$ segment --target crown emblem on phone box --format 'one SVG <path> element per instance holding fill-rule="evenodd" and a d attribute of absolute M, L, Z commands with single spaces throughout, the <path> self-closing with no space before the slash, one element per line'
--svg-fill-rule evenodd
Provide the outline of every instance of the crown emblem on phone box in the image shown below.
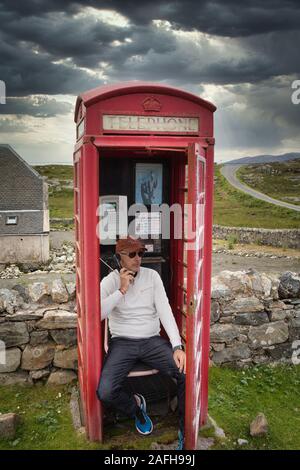
<path fill-rule="evenodd" d="M 142 105 L 145 111 L 160 111 L 162 106 L 161 102 L 156 98 L 152 97 L 148 97 L 143 101 Z"/>

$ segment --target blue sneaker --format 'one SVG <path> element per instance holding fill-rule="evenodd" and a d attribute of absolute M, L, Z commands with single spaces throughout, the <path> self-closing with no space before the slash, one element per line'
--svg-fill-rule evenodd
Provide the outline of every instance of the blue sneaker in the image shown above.
<path fill-rule="evenodd" d="M 140 394 L 136 394 L 140 399 L 141 403 L 135 416 L 135 426 L 138 432 L 143 435 L 147 435 L 151 433 L 153 430 L 153 424 L 146 412 L 146 402 L 144 397 Z"/>
<path fill-rule="evenodd" d="M 178 432 L 178 444 L 176 450 L 184 450 L 184 434 L 180 429 Z"/>

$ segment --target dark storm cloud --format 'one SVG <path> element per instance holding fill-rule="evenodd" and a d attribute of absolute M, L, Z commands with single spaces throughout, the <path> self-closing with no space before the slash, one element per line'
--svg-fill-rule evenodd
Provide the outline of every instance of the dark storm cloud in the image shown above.
<path fill-rule="evenodd" d="M 97 85 L 102 80 L 93 78 L 85 71 L 74 67 L 66 62 L 54 63 L 55 58 L 46 53 L 36 53 L 25 43 L 18 45 L 2 41 L 0 44 L 0 55 L 1 59 L 0 68 L 0 77 L 6 84 L 6 91 L 8 96 L 25 96 L 29 94 L 75 94 L 83 89 L 91 88 Z"/>
<path fill-rule="evenodd" d="M 222 144 L 222 149 L 248 149 L 250 153 L 259 148 L 261 152 L 266 151 L 280 153 L 280 149 L 284 149 L 287 141 L 296 143 L 295 148 L 299 139 L 300 107 L 292 104 L 291 99 L 291 81 L 286 77 L 266 81 L 259 84 L 246 85 L 230 85 L 224 87 L 224 93 L 226 97 L 220 105 L 219 110 L 215 116 L 215 124 L 219 131 L 219 139 Z"/>
<path fill-rule="evenodd" d="M 53 57 L 60 59 L 71 57 L 78 61 L 78 65 L 91 65 L 95 67 L 102 54 L 102 49 L 115 40 L 123 42 L 127 35 L 126 30 L 108 24 L 90 15 L 88 19 L 84 16 L 76 17 L 69 16 L 65 13 L 56 12 L 49 14 L 43 14 L 43 16 L 35 16 L 12 19 L 3 23 L 1 30 L 5 41 L 25 42 L 30 46 L 36 48 L 36 52 L 44 52 L 48 53 L 50 58 Z M 86 63 L 81 63 L 84 59 L 86 57 Z M 94 61 L 97 54 L 98 60 Z M 1 12 L 0 14 L 0 23 L 1 21 Z"/>
<path fill-rule="evenodd" d="M 127 79 L 168 80 L 191 84 L 208 83 L 223 84 L 249 82 L 253 83 L 278 75 L 298 73 L 300 65 L 296 59 L 299 31 L 284 32 L 287 28 L 292 29 L 300 23 L 298 2 L 292 1 L 280 2 L 276 0 L 263 2 L 247 1 L 242 4 L 231 1 L 222 2 L 190 1 L 134 2 L 130 0 L 120 1 L 39 1 L 20 2 L 3 0 L 0 12 L 1 31 L 0 44 L 0 78 L 6 82 L 8 96 L 23 96 L 40 93 L 51 94 L 63 93 L 76 94 L 82 90 L 100 85 L 103 81 L 100 75 L 90 75 L 86 69 L 100 71 L 102 62 L 106 64 L 108 78 L 115 81 Z M 244 49 L 244 54 L 237 57 L 230 56 L 230 44 L 220 52 L 209 45 L 209 41 L 203 40 L 196 50 L 193 44 L 186 42 L 186 48 L 180 48 L 180 41 L 173 32 L 157 27 L 150 23 L 153 19 L 165 19 L 171 22 L 175 28 L 192 29 L 231 37 L 244 36 L 238 40 Z M 84 15 L 86 5 L 101 9 L 111 9 L 131 19 L 128 27 L 122 27 L 106 23 L 95 15 Z M 114 47 L 114 41 L 118 42 L 118 46 Z"/>
<path fill-rule="evenodd" d="M 300 8 L 298 0 L 263 0 L 247 0 L 242 2 L 235 0 L 221 0 L 209 1 L 198 0 L 155 1 L 138 2 L 132 0 L 101 1 L 101 7 L 116 8 L 119 12 L 128 17 L 135 23 L 146 24 L 153 19 L 164 19 L 176 24 L 180 28 L 187 30 L 194 29 L 211 34 L 223 36 L 236 37 L 252 35 L 254 31 L 258 34 L 266 33 L 272 31 L 286 31 L 292 29 L 298 29 L 300 21 Z M 100 2 L 93 1 L 95 7 Z"/>
<path fill-rule="evenodd" d="M 283 79 L 275 79 L 261 83 L 258 85 L 254 84 L 246 88 L 240 85 L 234 85 L 230 87 L 231 92 L 235 95 L 236 102 L 245 103 L 245 109 L 254 109 L 261 119 L 257 122 L 263 122 L 267 121 L 281 128 L 284 135 L 288 132 L 290 137 L 292 136 L 296 137 L 299 135 L 300 113 L 300 107 L 293 104 L 291 100 L 292 91 L 290 79 L 287 78 Z"/>
<path fill-rule="evenodd" d="M 184 87 L 196 93 L 201 91 L 204 84 L 234 85 L 249 83 L 254 85 L 265 82 L 265 92 L 274 97 L 274 77 L 300 73 L 299 49 L 300 37 L 300 10 L 298 1 L 262 1 L 251 0 L 240 3 L 229 0 L 203 1 L 187 0 L 139 2 L 129 0 L 93 1 L 55 1 L 0 1 L 0 58 L 0 78 L 6 82 L 7 96 L 20 97 L 41 94 L 77 94 L 82 91 L 100 85 L 105 81 L 119 81 L 136 79 L 159 81 Z M 68 103 L 54 102 L 47 98 L 37 105 L 30 98 L 9 100 L 7 106 L 0 108 L 3 113 L 27 114 L 44 117 L 68 113 Z M 87 6 L 112 10 L 126 17 L 129 21 L 127 26 L 108 23 L 91 11 L 85 14 Z M 294 109 L 283 107 L 283 90 L 275 98 L 286 114 L 286 123 L 297 119 Z M 219 43 L 211 42 L 209 36 L 202 35 L 197 40 L 178 33 L 194 30 L 215 35 Z M 241 100 L 244 92 L 247 96 L 249 109 L 254 106 L 243 84 L 240 94 L 236 87 L 231 98 Z M 171 28 L 158 27 L 151 22 L 155 19 L 170 21 Z M 247 140 L 257 132 L 256 125 L 249 122 Z M 239 114 L 232 114 L 228 109 L 228 123 Z M 264 134 L 269 138 L 271 124 Z M 275 119 L 270 109 L 268 116 Z M 269 110 L 272 103 L 265 103 Z M 260 110 L 259 101 L 255 105 Z M 261 133 L 261 143 L 265 139 Z"/>
<path fill-rule="evenodd" d="M 127 17 L 134 23 L 145 25 L 155 19 L 164 19 L 176 24 L 181 28 L 189 30 L 194 28 L 201 31 L 222 36 L 236 37 L 252 35 L 254 31 L 259 34 L 274 31 L 286 31 L 299 28 L 300 18 L 299 0 L 246 0 L 242 2 L 235 0 L 217 0 L 213 1 L 207 0 L 145 0 L 141 2 L 134 0 L 95 0 L 75 1 L 53 0 L 20 2 L 16 0 L 3 0 L 2 4 L 6 10 L 15 14 L 19 17 L 29 16 L 34 14 L 39 15 L 49 12 L 57 11 L 73 13 L 86 6 L 93 6 L 94 8 L 115 10 Z"/>

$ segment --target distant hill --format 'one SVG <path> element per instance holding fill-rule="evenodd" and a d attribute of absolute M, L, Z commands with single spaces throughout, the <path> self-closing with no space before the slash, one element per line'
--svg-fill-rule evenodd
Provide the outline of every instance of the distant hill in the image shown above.
<path fill-rule="evenodd" d="M 300 153 L 294 152 L 290 153 L 288 153 L 280 155 L 261 155 L 250 157 L 245 157 L 225 162 L 224 161 L 224 165 L 231 164 L 254 164 L 261 163 L 282 162 L 292 160 L 300 158 Z"/>

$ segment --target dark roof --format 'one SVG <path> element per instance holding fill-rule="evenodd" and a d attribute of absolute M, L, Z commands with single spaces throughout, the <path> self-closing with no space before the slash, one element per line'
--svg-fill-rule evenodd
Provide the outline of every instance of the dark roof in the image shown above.
<path fill-rule="evenodd" d="M 3 156 L 13 156 L 19 160 L 37 177 L 41 179 L 45 179 L 39 173 L 22 158 L 9 144 L 0 144 L 0 158 Z"/>

